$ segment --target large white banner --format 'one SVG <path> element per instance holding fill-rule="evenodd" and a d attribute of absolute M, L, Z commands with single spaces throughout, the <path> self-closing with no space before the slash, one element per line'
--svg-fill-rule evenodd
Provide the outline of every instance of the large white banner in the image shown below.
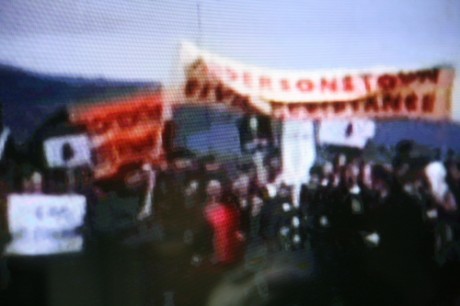
<path fill-rule="evenodd" d="M 283 123 L 281 141 L 283 176 L 283 181 L 289 185 L 299 186 L 300 184 L 308 182 L 310 169 L 313 165 L 316 157 L 315 139 L 314 132 L 314 126 L 312 121 L 304 120 L 288 120 Z"/>
<path fill-rule="evenodd" d="M 314 119 L 359 117 L 370 118 L 412 118 L 449 119 L 451 114 L 451 94 L 455 72 L 452 67 L 411 67 L 407 68 L 389 67 L 374 67 L 364 70 L 343 69 L 320 71 L 287 71 L 266 69 L 244 64 L 200 49 L 189 43 L 183 43 L 179 62 L 186 76 L 179 94 L 169 98 L 190 103 L 225 103 L 250 111 L 272 115 L 279 118 L 309 118 Z"/>
<path fill-rule="evenodd" d="M 86 208 L 86 200 L 84 196 L 78 195 L 64 195 L 60 196 L 54 195 L 13 194 L 8 196 L 8 218 L 9 230 L 12 236 L 12 240 L 7 246 L 5 252 L 8 255 L 48 255 L 81 251 L 83 244 L 83 237 L 78 233 L 77 228 L 83 225 Z"/>
<path fill-rule="evenodd" d="M 375 122 L 371 120 L 361 119 L 343 120 L 345 119 L 338 119 L 334 120 L 325 120 L 321 121 L 318 136 L 320 144 L 328 144 L 360 148 L 364 148 L 368 140 L 374 137 L 376 127 Z"/>
<path fill-rule="evenodd" d="M 45 140 L 44 145 L 45 156 L 49 167 L 56 167 L 71 168 L 84 165 L 91 165 L 91 146 L 90 141 L 87 135 L 81 134 L 79 135 L 70 135 L 53 137 Z"/>

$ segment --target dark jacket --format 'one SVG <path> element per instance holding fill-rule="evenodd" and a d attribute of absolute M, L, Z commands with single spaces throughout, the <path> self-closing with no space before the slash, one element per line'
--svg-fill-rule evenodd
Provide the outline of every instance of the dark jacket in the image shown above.
<path fill-rule="evenodd" d="M 238 127 L 240 139 L 241 150 L 244 152 L 246 151 L 245 145 L 254 141 L 255 140 L 259 139 L 259 140 L 263 139 L 267 140 L 269 145 L 272 145 L 273 141 L 273 137 L 272 128 L 271 124 L 270 117 L 266 116 L 255 116 L 257 122 L 257 126 L 256 130 L 252 131 L 250 124 L 251 116 L 246 116 L 241 118 L 238 123 Z"/>

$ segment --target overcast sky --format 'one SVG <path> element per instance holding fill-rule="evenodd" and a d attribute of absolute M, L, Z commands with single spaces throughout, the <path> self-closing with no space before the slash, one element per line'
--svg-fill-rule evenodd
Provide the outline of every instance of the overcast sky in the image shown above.
<path fill-rule="evenodd" d="M 450 64 L 460 70 L 460 0 L 363 0 L 345 1 L 341 0 L 295 1 L 277 0 L 202 0 L 198 1 L 182 0 L 117 0 L 113 1 L 65 0 L 48 1 L 40 0 L 1 1 L 0 10 L 0 62 L 14 65 L 41 72 L 122 79 L 150 80 L 168 83 L 178 54 L 179 42 L 186 40 L 197 42 L 205 49 L 242 62 L 274 69 L 370 68 L 374 66 L 408 67 Z M 459 78 L 457 76 L 454 107 L 455 117 L 460 120 Z M 201 16 L 200 23 L 198 17 L 198 6 Z"/>

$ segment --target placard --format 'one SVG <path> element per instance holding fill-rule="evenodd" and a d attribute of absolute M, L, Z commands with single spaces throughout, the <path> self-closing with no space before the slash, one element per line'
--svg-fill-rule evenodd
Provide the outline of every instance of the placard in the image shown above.
<path fill-rule="evenodd" d="M 341 146 L 355 147 L 360 149 L 364 148 L 368 140 L 374 137 L 376 126 L 374 121 L 363 119 L 351 119 L 349 120 L 341 119 L 335 120 L 325 120 L 321 121 L 319 129 L 319 134 L 318 136 L 320 144 L 329 144 Z"/>
<path fill-rule="evenodd" d="M 87 135 L 82 134 L 78 135 L 69 135 L 49 138 L 45 140 L 43 145 L 48 167 L 52 168 L 56 167 L 71 168 L 87 165 L 91 165 L 91 146 L 90 141 Z"/>
<path fill-rule="evenodd" d="M 48 255 L 66 253 L 78 252 L 82 250 L 83 242 L 83 238 L 81 234 L 78 230 L 83 224 L 86 210 L 86 200 L 84 196 L 78 195 L 57 195 L 13 194 L 8 196 L 7 202 L 8 208 L 8 218 L 9 230 L 12 236 L 12 240 L 7 246 L 5 251 L 6 255 L 24 255 L 28 256 L 41 255 Z"/>

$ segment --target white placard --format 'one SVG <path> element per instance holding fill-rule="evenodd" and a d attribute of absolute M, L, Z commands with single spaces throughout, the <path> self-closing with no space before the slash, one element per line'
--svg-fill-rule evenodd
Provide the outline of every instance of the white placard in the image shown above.
<path fill-rule="evenodd" d="M 329 144 L 360 148 L 364 148 L 368 140 L 375 136 L 375 121 L 364 119 L 356 119 L 348 120 L 338 119 L 336 120 L 323 120 L 320 125 L 319 132 L 319 140 L 320 144 Z"/>
<path fill-rule="evenodd" d="M 44 141 L 44 146 L 45 156 L 49 167 L 53 168 L 56 167 L 60 167 L 71 168 L 91 164 L 91 149 L 90 141 L 87 135 L 83 134 L 77 135 L 69 135 L 50 138 Z M 68 144 L 71 150 L 71 157 L 66 161 L 63 155 L 63 151 L 66 144 Z"/>
<path fill-rule="evenodd" d="M 79 227 L 83 225 L 86 208 L 86 200 L 84 196 L 78 195 L 64 195 L 60 196 L 54 195 L 13 194 L 8 196 L 8 218 L 9 230 L 12 236 L 12 240 L 6 248 L 5 253 L 8 255 L 47 255 L 63 253 L 77 252 L 81 251 L 83 244 L 83 237 L 75 230 Z"/>

